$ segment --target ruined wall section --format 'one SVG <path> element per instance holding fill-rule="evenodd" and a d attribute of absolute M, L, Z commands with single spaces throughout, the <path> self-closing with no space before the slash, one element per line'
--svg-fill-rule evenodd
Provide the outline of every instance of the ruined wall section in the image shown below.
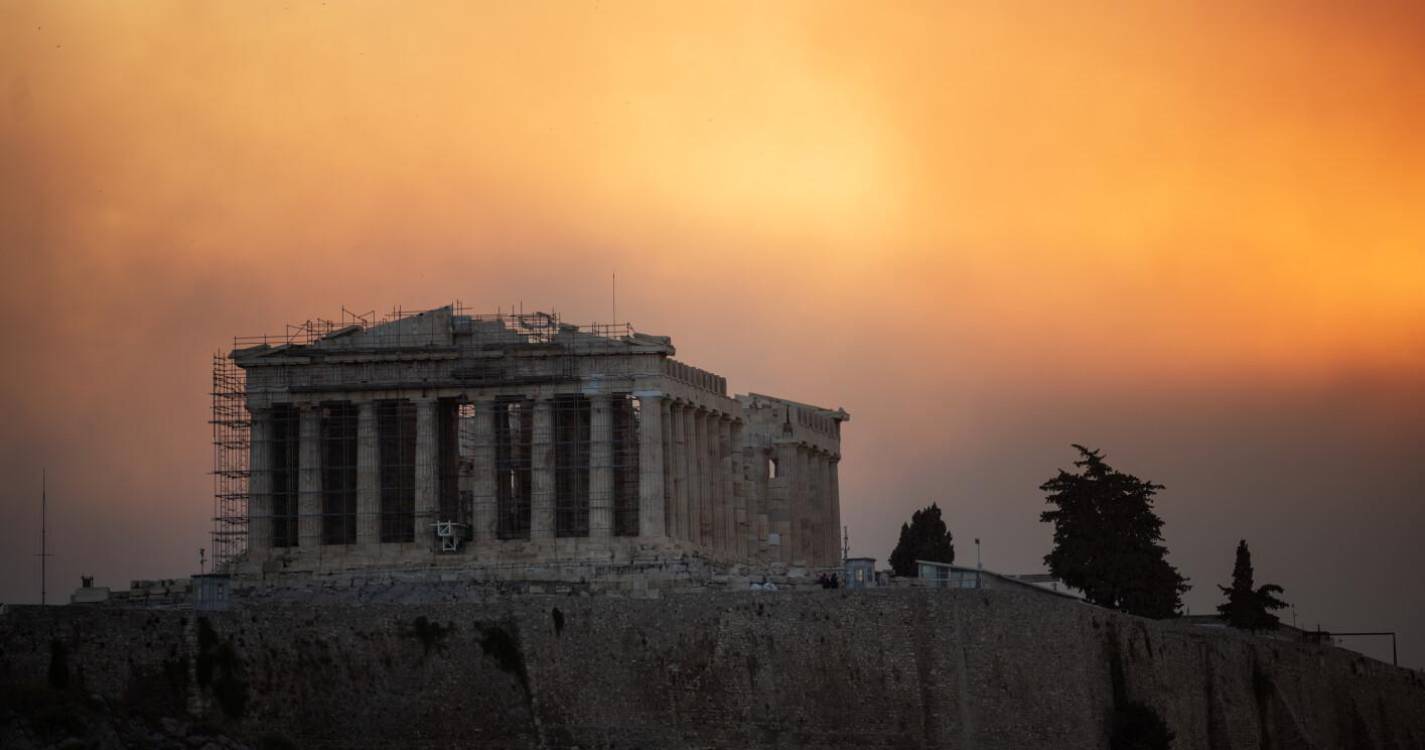
<path fill-rule="evenodd" d="M 767 526 L 761 538 L 768 541 L 764 560 L 794 565 L 838 566 L 841 561 L 841 533 L 839 491 L 840 427 L 850 416 L 842 409 L 833 410 L 755 393 L 738 396 L 746 426 L 742 446 L 746 471 L 744 475 L 758 520 Z"/>
<path fill-rule="evenodd" d="M 62 672 L 70 689 L 102 696 L 122 706 L 147 701 L 150 710 L 192 709 L 237 737 L 279 734 L 302 746 L 663 747 L 785 747 L 1106 748 L 1114 706 L 1137 700 L 1155 709 L 1178 735 L 1174 748 L 1425 748 L 1425 677 L 1339 649 L 1281 642 L 1128 617 L 1078 603 L 1000 592 L 893 590 L 716 594 L 643 601 L 569 597 L 526 597 L 481 605 L 331 607 L 285 606 L 235 611 L 196 621 L 191 613 L 22 608 L 0 616 L 0 681 L 7 690 L 47 684 Z"/>

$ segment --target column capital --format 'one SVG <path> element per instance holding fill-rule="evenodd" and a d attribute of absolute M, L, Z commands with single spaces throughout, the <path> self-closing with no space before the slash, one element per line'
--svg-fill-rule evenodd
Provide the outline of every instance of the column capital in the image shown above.
<path fill-rule="evenodd" d="M 650 399 L 662 399 L 667 398 L 667 394 L 665 392 L 656 390 L 636 390 L 632 392 L 633 396 L 641 400 Z"/>

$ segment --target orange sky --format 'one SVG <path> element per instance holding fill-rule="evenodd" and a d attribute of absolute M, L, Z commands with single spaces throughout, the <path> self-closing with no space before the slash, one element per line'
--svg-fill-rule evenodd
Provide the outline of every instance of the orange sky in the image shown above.
<path fill-rule="evenodd" d="M 1425 642 L 1424 594 L 1404 604 L 1333 577 L 1351 563 L 1418 569 L 1425 559 L 1400 529 L 1422 529 L 1420 449 L 1425 433 L 1425 11 L 1418 5 L 1107 3 L 714 3 L 423 4 L 414 10 L 391 3 L 8 3 L 0 4 L 0 344 L 0 464 L 13 481 L 0 491 L 1 601 L 31 598 L 36 467 L 51 467 L 62 548 L 53 588 L 66 591 L 82 572 L 122 579 L 185 572 L 206 526 L 206 358 L 227 339 L 341 309 L 436 306 L 457 298 L 476 309 L 556 307 L 570 320 L 607 320 L 609 273 L 619 273 L 619 314 L 643 330 L 672 335 L 686 360 L 727 375 L 731 385 L 850 409 L 843 491 L 854 551 L 885 559 L 901 517 L 930 498 L 948 507 L 964 553 L 979 534 L 997 568 L 1030 569 L 1047 548 L 1035 486 L 1070 459 L 1069 441 L 1094 442 L 1126 468 L 1169 485 L 1162 505 L 1175 558 L 1198 587 L 1188 599 L 1205 608 L 1228 573 L 1237 536 L 1248 535 L 1264 572 L 1337 627 L 1412 627 Z"/>

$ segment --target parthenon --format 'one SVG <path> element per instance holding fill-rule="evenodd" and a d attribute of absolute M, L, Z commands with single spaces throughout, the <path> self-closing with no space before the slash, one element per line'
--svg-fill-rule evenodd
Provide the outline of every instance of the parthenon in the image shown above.
<path fill-rule="evenodd" d="M 321 571 L 401 565 L 559 561 L 626 561 L 692 554 L 723 563 L 834 566 L 840 562 L 839 434 L 848 412 L 757 394 L 729 396 L 725 378 L 676 360 L 671 339 L 635 332 L 630 326 L 574 326 L 548 313 L 475 315 L 452 306 L 326 328 L 302 340 L 243 342 L 227 358 L 242 374 L 240 393 L 249 421 L 242 548 L 229 551 L 232 571 L 253 574 L 276 570 Z"/>

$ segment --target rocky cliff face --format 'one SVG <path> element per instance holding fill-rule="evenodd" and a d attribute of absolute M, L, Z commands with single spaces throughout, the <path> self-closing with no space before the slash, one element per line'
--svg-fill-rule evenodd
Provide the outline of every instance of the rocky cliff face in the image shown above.
<path fill-rule="evenodd" d="M 346 747 L 825 747 L 1108 748 L 1116 710 L 1134 702 L 1148 706 L 1177 736 L 1173 748 L 1425 748 L 1425 676 L 1330 647 L 1293 644 L 1134 618 L 1059 599 L 1001 592 L 843 591 L 704 594 L 653 600 L 534 596 L 492 604 L 397 606 L 266 606 L 195 618 L 192 612 L 62 608 L 16 608 L 0 617 L 0 679 L 12 724 L 34 705 L 77 695 L 129 717 L 182 717 L 249 744 Z"/>

